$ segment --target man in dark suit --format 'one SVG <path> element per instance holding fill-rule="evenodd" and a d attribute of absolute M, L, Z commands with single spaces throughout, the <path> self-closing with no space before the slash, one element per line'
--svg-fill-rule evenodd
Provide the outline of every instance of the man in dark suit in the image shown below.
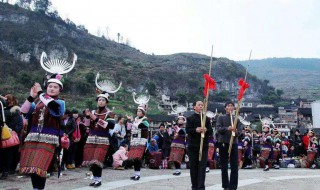
<path fill-rule="evenodd" d="M 194 114 L 187 118 L 186 131 L 188 135 L 188 152 L 190 167 L 190 173 L 192 186 L 192 190 L 205 190 L 205 183 L 206 167 L 208 151 L 208 142 L 209 138 L 208 137 L 212 135 L 212 128 L 210 124 L 210 119 L 206 118 L 205 128 L 202 130 L 201 123 L 201 116 L 203 108 L 203 101 L 198 101 L 193 103 Z M 201 137 L 201 132 L 205 132 L 205 137 L 203 142 L 202 157 L 200 162 L 199 157 Z"/>
<path fill-rule="evenodd" d="M 230 190 L 237 189 L 238 183 L 238 137 L 241 133 L 242 130 L 240 121 L 238 119 L 236 128 L 233 128 L 233 125 L 231 121 L 232 114 L 234 110 L 234 102 L 227 102 L 225 105 L 226 114 L 219 116 L 217 120 L 216 126 L 218 137 L 218 145 L 221 163 L 222 188 Z M 228 164 L 229 156 L 228 152 L 230 140 L 233 131 L 235 136 L 232 146 L 230 156 L 230 164 L 231 168 L 230 181 L 228 175 Z"/>

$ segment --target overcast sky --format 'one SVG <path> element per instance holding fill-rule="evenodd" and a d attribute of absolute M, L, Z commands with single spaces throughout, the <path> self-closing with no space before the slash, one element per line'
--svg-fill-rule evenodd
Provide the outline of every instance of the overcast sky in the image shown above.
<path fill-rule="evenodd" d="M 225 57 L 235 60 L 247 60 L 251 49 L 253 50 L 252 59 L 258 59 L 272 57 L 291 57 L 320 58 L 320 0 L 51 0 L 54 8 L 56 8 L 63 19 L 68 18 L 78 25 L 83 25 L 93 34 L 97 34 L 98 29 L 106 34 L 106 27 L 110 38 L 116 39 L 118 31 L 124 37 L 124 41 L 129 40 L 132 46 L 146 53 L 153 53 L 158 55 L 188 52 L 210 55 L 212 44 L 214 48 L 214 57 Z"/>

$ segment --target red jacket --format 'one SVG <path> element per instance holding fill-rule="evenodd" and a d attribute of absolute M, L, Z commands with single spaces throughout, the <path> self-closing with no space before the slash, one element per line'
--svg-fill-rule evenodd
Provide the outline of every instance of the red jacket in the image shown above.
<path fill-rule="evenodd" d="M 309 146 L 310 142 L 310 137 L 308 135 L 305 135 L 305 137 L 304 135 L 302 139 L 303 147 L 306 151 L 307 150 Z"/>

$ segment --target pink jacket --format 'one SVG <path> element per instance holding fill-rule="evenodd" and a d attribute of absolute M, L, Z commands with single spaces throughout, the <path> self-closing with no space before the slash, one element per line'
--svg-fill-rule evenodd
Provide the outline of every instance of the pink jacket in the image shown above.
<path fill-rule="evenodd" d="M 122 166 L 123 161 L 127 160 L 128 159 L 127 154 L 127 152 L 125 148 L 121 146 L 120 146 L 119 150 L 116 151 L 113 155 L 113 168 L 115 169 Z"/>

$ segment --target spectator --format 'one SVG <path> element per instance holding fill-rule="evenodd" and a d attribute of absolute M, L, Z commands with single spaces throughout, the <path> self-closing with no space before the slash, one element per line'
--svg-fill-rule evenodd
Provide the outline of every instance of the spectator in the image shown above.
<path fill-rule="evenodd" d="M 163 137 L 165 130 L 165 126 L 162 122 L 159 127 L 159 131 L 155 134 L 153 138 L 156 140 L 159 148 L 162 149 L 163 145 Z"/>
<path fill-rule="evenodd" d="M 172 139 L 173 141 L 174 134 L 172 128 L 172 127 L 173 126 L 169 125 L 168 124 L 167 129 L 163 134 L 163 143 L 162 147 L 163 157 L 164 159 L 168 158 L 170 154 L 171 145 Z"/>
<path fill-rule="evenodd" d="M 157 143 L 155 139 L 151 139 L 151 141 L 148 145 L 147 149 L 149 153 L 155 152 L 160 150 L 159 149 Z"/>
<path fill-rule="evenodd" d="M 128 155 L 127 157 L 128 151 L 128 145 L 126 144 L 121 144 L 123 145 L 118 148 L 120 149 L 116 151 L 113 155 L 113 165 L 112 163 L 113 169 L 124 169 L 122 168 L 128 166 L 127 162 L 124 161 L 128 160 Z"/>
<path fill-rule="evenodd" d="M 20 115 L 20 107 L 18 106 L 18 102 L 17 97 L 14 96 L 10 94 L 7 94 L 7 95 L 1 98 L 0 101 L 2 101 L 5 108 L 4 109 L 4 113 L 5 119 L 7 126 L 18 134 L 18 135 L 20 139 L 20 133 L 23 126 L 22 122 L 22 118 Z M 20 156 L 19 151 L 19 145 L 18 145 L 6 148 L 0 148 L 0 171 L 2 171 L 2 175 L 1 175 L 0 179 L 6 179 L 9 173 L 14 174 L 15 172 L 16 167 L 19 161 Z M 2 109 L 0 112 L 1 117 L 0 122 L 0 126 L 3 126 Z"/>
<path fill-rule="evenodd" d="M 302 141 L 300 133 L 300 131 L 301 130 L 297 129 L 296 128 L 295 133 L 292 139 L 293 140 L 294 152 L 295 150 L 294 155 L 299 156 L 302 152 Z"/>
<path fill-rule="evenodd" d="M 69 169 L 74 169 L 75 167 L 74 163 L 73 165 L 74 157 L 74 153 L 75 155 L 74 148 L 74 143 L 73 134 L 77 127 L 76 123 L 71 111 L 67 109 L 65 112 L 64 116 L 62 118 L 62 128 L 64 128 L 64 135 L 67 136 L 68 136 L 70 144 L 68 149 L 63 149 L 63 150 L 64 163 L 66 163 L 66 168 Z"/>
<path fill-rule="evenodd" d="M 124 123 L 124 118 L 121 116 L 119 116 L 118 119 L 118 123 L 116 124 L 115 125 L 114 129 L 112 131 L 114 137 L 117 142 L 117 146 L 119 147 L 121 143 L 124 139 L 124 138 L 126 135 L 126 129 Z"/>

